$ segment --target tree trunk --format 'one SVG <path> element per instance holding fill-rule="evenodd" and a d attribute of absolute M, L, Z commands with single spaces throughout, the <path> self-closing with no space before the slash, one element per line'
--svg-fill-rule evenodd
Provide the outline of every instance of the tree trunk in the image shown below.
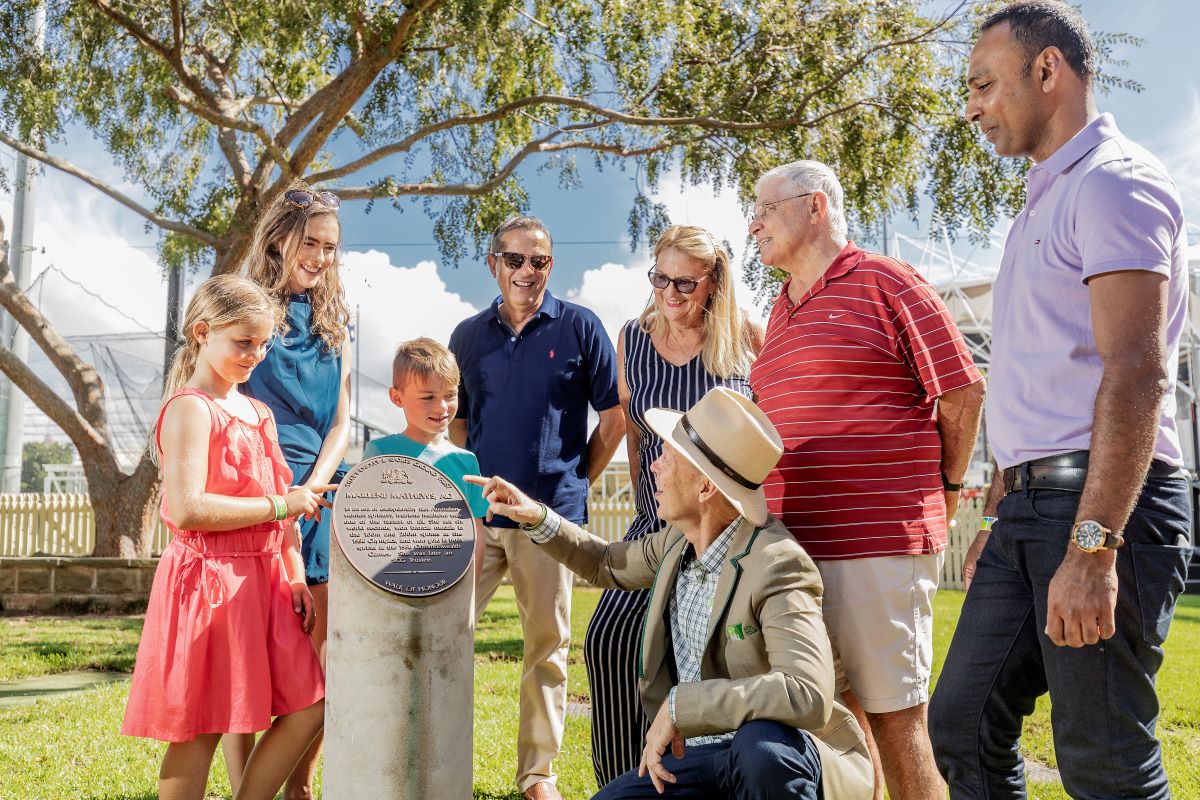
<path fill-rule="evenodd" d="M 127 475 L 116 469 L 107 468 L 87 470 L 88 486 L 96 524 L 95 546 L 92 555 L 98 557 L 147 558 L 151 556 L 152 537 L 158 518 L 161 487 L 157 468 L 146 455 L 132 475 Z"/>
<path fill-rule="evenodd" d="M 237 272 L 251 249 L 253 227 L 259 207 L 257 202 L 245 200 L 236 208 L 228 229 L 215 246 L 213 275 Z"/>

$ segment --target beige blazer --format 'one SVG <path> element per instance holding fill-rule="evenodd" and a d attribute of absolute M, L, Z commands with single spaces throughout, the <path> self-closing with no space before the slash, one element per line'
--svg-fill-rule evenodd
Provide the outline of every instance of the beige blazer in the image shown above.
<path fill-rule="evenodd" d="M 727 562 L 720 571 L 701 669 L 701 682 L 680 684 L 675 699 L 676 724 L 684 738 L 732 731 L 754 719 L 771 719 L 809 731 L 821 755 L 824 796 L 829 800 L 870 800 L 874 777 L 862 730 L 847 709 L 837 701 L 831 648 L 821 612 L 822 582 L 811 559 L 777 519 L 770 517 L 761 529 L 744 520 L 734 532 Z M 669 606 L 686 540 L 680 530 L 671 527 L 636 541 L 610 544 L 563 519 L 558 536 L 541 546 L 547 553 L 598 587 L 629 590 L 651 587 L 651 599 L 643 626 L 639 660 L 639 690 L 648 718 L 654 719 L 672 687 Z"/>

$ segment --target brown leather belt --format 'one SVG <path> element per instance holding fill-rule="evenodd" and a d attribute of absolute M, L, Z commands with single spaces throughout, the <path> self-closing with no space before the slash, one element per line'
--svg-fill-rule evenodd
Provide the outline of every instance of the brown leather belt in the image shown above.
<path fill-rule="evenodd" d="M 1003 471 L 1004 493 L 1026 489 L 1050 489 L 1075 492 L 1082 492 L 1087 474 L 1089 451 L 1075 451 L 1033 460 L 1007 468 Z M 1186 468 L 1172 465 L 1158 459 L 1153 459 L 1146 478 L 1164 479 L 1189 478 Z"/>

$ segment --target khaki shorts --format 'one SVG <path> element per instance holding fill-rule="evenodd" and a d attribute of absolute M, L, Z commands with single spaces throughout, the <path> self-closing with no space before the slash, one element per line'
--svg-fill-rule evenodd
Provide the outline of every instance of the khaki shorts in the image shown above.
<path fill-rule="evenodd" d="M 869 713 L 889 713 L 928 703 L 932 661 L 932 602 L 937 590 L 944 553 L 816 561 L 824 583 L 823 615 L 833 647 L 838 693 L 852 689 L 862 707 Z"/>

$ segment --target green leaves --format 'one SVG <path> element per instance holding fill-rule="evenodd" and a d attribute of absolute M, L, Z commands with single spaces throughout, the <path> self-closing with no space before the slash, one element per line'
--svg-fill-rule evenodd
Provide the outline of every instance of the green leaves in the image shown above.
<path fill-rule="evenodd" d="M 666 223 L 663 210 L 647 198 L 665 171 L 677 170 L 691 184 L 733 185 L 749 203 L 757 176 L 774 165 L 803 157 L 827 161 L 840 173 L 854 224 L 871 226 L 893 209 L 916 213 L 919 192 L 928 191 L 935 225 L 980 235 L 1020 204 L 1022 165 L 997 160 L 962 121 L 961 79 L 975 20 L 965 3 L 940 19 L 918 0 L 762 0 L 727 4 L 703 0 L 284 0 L 271 3 L 219 0 L 47 0 L 46 50 L 39 57 L 26 32 L 34 0 L 11 0 L 0 9 L 0 29 L 18 32 L 20 46 L 0 50 L 0 130 L 61 156 L 65 131 L 83 127 L 96 135 L 161 216 L 181 222 L 181 230 L 162 240 L 165 262 L 232 268 L 259 204 L 298 173 L 354 200 L 420 198 L 447 261 L 479 252 L 496 222 L 528 205 L 519 166 L 558 171 L 562 186 L 579 185 L 576 156 L 587 153 L 601 166 L 636 160 L 640 185 L 630 208 L 629 229 L 635 245 Z M 1096 37 L 1104 65 L 1119 66 L 1116 49 L 1139 42 L 1116 33 Z M 1100 87 L 1140 87 L 1104 72 Z M 190 229 L 217 237 L 215 256 Z"/>

